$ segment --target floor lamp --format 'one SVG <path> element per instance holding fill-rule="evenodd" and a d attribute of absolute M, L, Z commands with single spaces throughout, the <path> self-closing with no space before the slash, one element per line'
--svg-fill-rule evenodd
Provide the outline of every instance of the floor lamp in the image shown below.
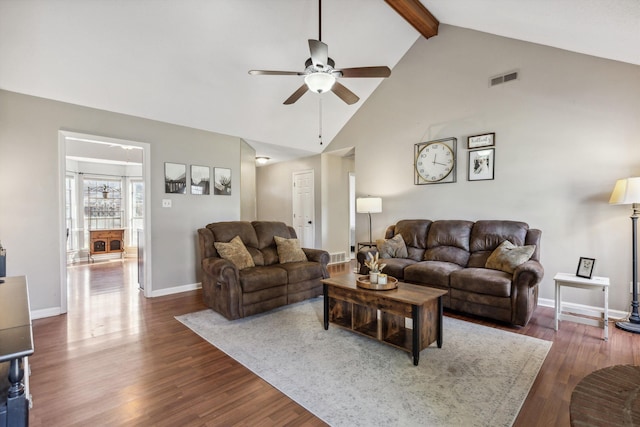
<path fill-rule="evenodd" d="M 628 321 L 620 322 L 616 322 L 616 327 L 629 332 L 640 333 L 640 320 L 638 296 L 638 288 L 637 284 L 638 280 L 637 251 L 637 222 L 640 211 L 640 177 L 619 179 L 616 183 L 609 202 L 611 204 L 632 204 L 632 216 L 631 214 L 632 225 L 632 310 Z"/>
<path fill-rule="evenodd" d="M 371 213 L 378 213 L 382 212 L 382 199 L 378 197 L 361 197 L 356 200 L 356 213 L 367 213 L 369 216 L 369 239 L 368 243 L 372 243 Z"/>

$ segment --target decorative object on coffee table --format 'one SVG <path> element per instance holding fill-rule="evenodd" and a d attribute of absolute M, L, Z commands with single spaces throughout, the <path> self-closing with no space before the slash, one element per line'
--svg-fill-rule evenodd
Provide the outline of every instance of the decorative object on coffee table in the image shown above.
<path fill-rule="evenodd" d="M 628 321 L 624 321 L 616 322 L 616 327 L 629 332 L 640 333 L 640 320 L 637 283 L 638 279 L 637 252 L 637 220 L 640 213 L 640 177 L 634 177 L 617 180 L 609 201 L 610 204 L 632 204 L 632 216 L 631 214 L 632 225 L 632 311 Z"/>
<path fill-rule="evenodd" d="M 360 276 L 356 278 L 356 283 L 358 287 L 371 290 L 390 290 L 398 288 L 398 281 L 396 278 L 385 275 L 385 283 L 372 283 L 370 279 L 366 276 Z"/>
<path fill-rule="evenodd" d="M 374 256 L 370 251 L 367 255 L 367 260 L 365 260 L 365 264 L 369 269 L 369 277 L 371 284 L 378 284 L 378 275 L 386 265 L 379 260 L 379 254 L 377 251 Z"/>

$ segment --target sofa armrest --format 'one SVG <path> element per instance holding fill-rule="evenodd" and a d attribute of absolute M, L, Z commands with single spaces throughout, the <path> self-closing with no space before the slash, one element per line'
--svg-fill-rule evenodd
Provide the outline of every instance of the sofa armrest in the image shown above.
<path fill-rule="evenodd" d="M 330 260 L 330 256 L 328 252 L 324 250 L 318 249 L 306 248 L 302 248 L 308 260 L 312 262 L 317 262 L 321 264 L 323 273 L 323 278 L 329 278 L 330 276 L 328 272 L 327 266 Z"/>
<path fill-rule="evenodd" d="M 236 266 L 228 260 L 216 257 L 203 258 L 201 263 L 204 275 L 202 285 L 205 303 L 229 319 L 236 319 L 241 317 L 241 301 L 242 291 L 239 278 L 239 272 Z"/>
<path fill-rule="evenodd" d="M 531 287 L 540 283 L 544 275 L 544 269 L 538 261 L 530 260 L 520 265 L 514 270 L 513 279 L 513 283 L 517 286 L 524 286 Z"/>
<path fill-rule="evenodd" d="M 358 251 L 356 255 L 357 260 L 359 268 L 359 274 L 369 274 L 369 268 L 363 263 L 367 258 L 367 254 L 370 253 L 374 256 L 378 253 L 377 247 L 369 247 L 367 248 L 363 248 Z"/>

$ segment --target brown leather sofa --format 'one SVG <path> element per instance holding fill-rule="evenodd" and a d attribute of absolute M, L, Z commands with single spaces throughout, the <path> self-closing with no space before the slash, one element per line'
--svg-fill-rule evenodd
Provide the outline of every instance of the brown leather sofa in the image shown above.
<path fill-rule="evenodd" d="M 274 235 L 288 239 L 297 238 L 294 229 L 281 222 L 256 221 L 252 222 L 240 221 L 210 223 L 204 228 L 198 229 L 202 274 L 203 301 L 211 308 L 229 319 L 236 319 L 267 311 L 278 307 L 322 295 L 322 279 L 329 277 L 327 266 L 329 259 L 329 253 L 323 250 L 302 248 L 308 260 L 280 264 Z M 214 242 L 230 242 L 235 236 L 239 236 L 252 258 L 255 266 L 239 270 L 231 261 L 221 258 L 216 250 Z"/>
<path fill-rule="evenodd" d="M 472 221 L 456 220 L 402 220 L 386 229 L 385 240 L 401 234 L 409 255 L 405 258 L 383 259 L 387 265 L 383 272 L 405 282 L 445 289 L 450 292 L 442 298 L 444 307 L 454 310 L 522 326 L 527 324 L 537 306 L 538 286 L 544 275 L 544 270 L 540 262 L 540 248 L 541 230 L 531 229 L 525 222 L 494 220 Z M 512 274 L 494 269 L 484 268 L 487 260 L 494 250 L 506 239 L 517 246 L 535 245 L 535 250 L 529 260 L 516 267 Z M 368 251 L 376 252 L 376 248 L 360 250 L 357 255 L 361 274 L 367 274 L 368 270 L 364 263 Z"/>

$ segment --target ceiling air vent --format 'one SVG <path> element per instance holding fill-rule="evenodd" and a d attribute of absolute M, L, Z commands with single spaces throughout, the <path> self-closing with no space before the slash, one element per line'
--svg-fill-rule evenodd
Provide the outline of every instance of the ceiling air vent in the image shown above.
<path fill-rule="evenodd" d="M 510 82 L 511 81 L 518 80 L 518 73 L 517 71 L 513 71 L 505 74 L 499 75 L 500 76 L 491 77 L 489 82 L 491 87 L 504 83 Z"/>

